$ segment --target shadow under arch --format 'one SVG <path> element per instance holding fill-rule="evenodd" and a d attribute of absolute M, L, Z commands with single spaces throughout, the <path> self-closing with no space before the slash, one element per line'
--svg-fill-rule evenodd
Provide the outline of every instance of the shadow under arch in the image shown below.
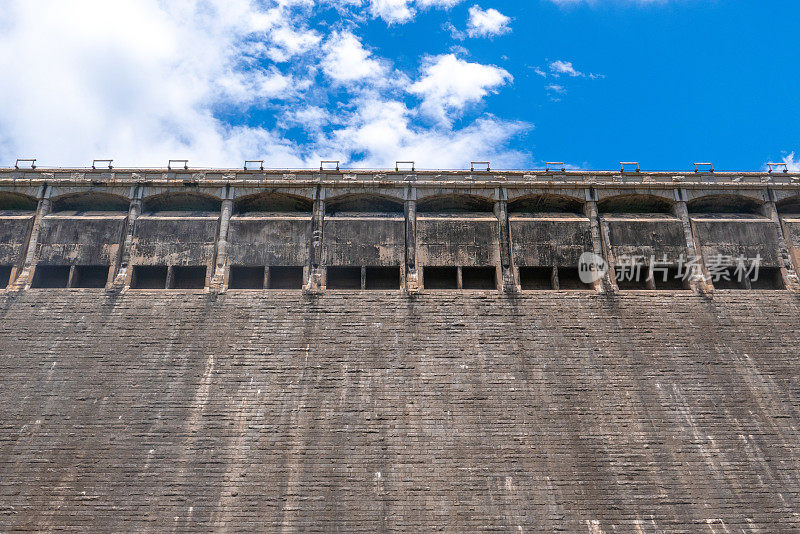
<path fill-rule="evenodd" d="M 169 211 L 198 212 L 219 212 L 221 208 L 221 200 L 215 197 L 201 193 L 191 192 L 170 192 L 158 194 L 147 198 L 143 201 L 143 212 Z"/>
<path fill-rule="evenodd" d="M 8 192 L 0 192 L 0 210 L 27 211 L 36 211 L 38 204 L 38 200 L 34 197 L 20 193 Z"/>
<path fill-rule="evenodd" d="M 427 197 L 417 201 L 417 212 L 422 213 L 468 213 L 493 212 L 494 203 L 487 198 L 474 195 L 462 194 L 450 194 L 446 195 L 438 195 Z"/>
<path fill-rule="evenodd" d="M 234 213 L 263 212 L 296 213 L 309 213 L 312 211 L 313 203 L 309 198 L 284 193 L 264 192 L 241 197 L 235 200 L 234 205 Z"/>
<path fill-rule="evenodd" d="M 97 192 L 91 191 L 66 194 L 52 199 L 52 212 L 71 211 L 84 212 L 88 211 L 117 212 L 127 212 L 130 205 L 130 200 L 122 196 L 103 192 Z"/>
<path fill-rule="evenodd" d="M 751 198 L 740 195 L 730 194 L 711 194 L 688 201 L 687 206 L 689 213 L 707 213 L 711 214 L 715 213 L 744 214 L 760 214 L 760 210 L 761 202 Z"/>
<path fill-rule="evenodd" d="M 800 214 L 800 195 L 784 199 L 776 203 L 777 208 L 779 213 L 794 214 Z"/>
<path fill-rule="evenodd" d="M 327 215 L 335 215 L 339 213 L 355 212 L 360 213 L 389 213 L 400 214 L 404 213 L 404 203 L 400 200 L 389 196 L 366 193 L 353 193 L 330 198 L 326 200 L 325 207 Z"/>
<path fill-rule="evenodd" d="M 672 202 L 662 197 L 646 194 L 629 194 L 625 195 L 619 195 L 602 199 L 598 203 L 598 211 L 601 213 L 672 213 Z"/>
<path fill-rule="evenodd" d="M 578 198 L 566 195 L 545 194 L 535 194 L 516 198 L 508 203 L 508 213 L 568 213 L 583 214 L 583 210 L 584 202 Z"/>

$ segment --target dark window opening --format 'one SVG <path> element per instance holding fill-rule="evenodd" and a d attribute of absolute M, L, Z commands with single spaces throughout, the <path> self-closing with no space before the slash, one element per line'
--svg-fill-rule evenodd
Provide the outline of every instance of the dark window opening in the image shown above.
<path fill-rule="evenodd" d="M 136 289 L 165 289 L 168 269 L 167 266 L 149 266 L 139 265 L 133 267 L 133 271 L 131 283 L 131 288 Z"/>
<path fill-rule="evenodd" d="M 648 265 L 641 264 L 636 266 L 628 265 L 620 266 L 616 266 L 615 273 L 617 285 L 620 290 L 646 290 L 652 288 L 648 284 Z"/>
<path fill-rule="evenodd" d="M 664 198 L 652 195 L 640 194 L 634 194 L 630 195 L 622 195 L 606 198 L 597 203 L 598 210 L 602 213 L 671 213 L 671 203 Z"/>
<path fill-rule="evenodd" d="M 553 267 L 519 267 L 520 282 L 521 290 L 549 290 L 553 289 L 553 282 L 552 278 L 553 272 Z"/>
<path fill-rule="evenodd" d="M 458 289 L 458 267 L 423 267 L 423 285 L 425 289 Z"/>
<path fill-rule="evenodd" d="M 366 267 L 365 282 L 365 288 L 369 290 L 395 290 L 400 288 L 400 267 Z"/>
<path fill-rule="evenodd" d="M 269 282 L 268 287 L 271 289 L 301 289 L 303 284 L 303 268 L 298 266 L 273 266 L 269 268 Z"/>
<path fill-rule="evenodd" d="M 484 290 L 497 289 L 496 272 L 496 268 L 492 267 L 462 267 L 462 289 L 471 289 Z"/>
<path fill-rule="evenodd" d="M 0 268 L 0 289 L 6 289 L 10 281 L 11 272 L 12 268 L 10 265 L 2 265 Z"/>
<path fill-rule="evenodd" d="M 676 267 L 666 267 L 654 266 L 653 271 L 653 280 L 656 290 L 679 290 L 688 289 L 687 284 L 687 280 L 685 279 L 686 273 L 680 273 Z"/>
<path fill-rule="evenodd" d="M 583 282 L 580 277 L 578 268 L 568 267 L 559 267 L 557 272 L 559 287 L 562 290 L 587 290 L 592 288 L 591 285 Z"/>
<path fill-rule="evenodd" d="M 761 290 L 780 290 L 785 289 L 783 278 L 780 269 L 775 267 L 760 267 L 757 277 L 754 276 L 756 272 L 751 273 L 750 280 L 751 288 Z"/>
<path fill-rule="evenodd" d="M 712 274 L 712 283 L 715 289 L 730 289 L 743 290 L 748 289 L 748 281 L 744 274 L 736 272 L 736 268 L 731 266 L 717 272 L 718 274 L 715 280 Z"/>
<path fill-rule="evenodd" d="M 263 266 L 259 267 L 247 266 L 231 266 L 230 270 L 228 287 L 231 289 L 264 289 L 265 268 Z"/>
<path fill-rule="evenodd" d="M 75 267 L 75 271 L 73 276 L 72 287 L 79 288 L 104 288 L 108 282 L 109 269 L 109 265 L 81 265 Z"/>
<path fill-rule="evenodd" d="M 70 266 L 66 265 L 36 265 L 33 280 L 31 287 L 36 288 L 66 288 L 68 284 L 69 278 Z"/>
<path fill-rule="evenodd" d="M 361 267 L 327 267 L 327 288 L 332 289 L 347 289 L 345 290 L 361 289 Z"/>
<path fill-rule="evenodd" d="M 173 277 L 171 287 L 173 289 L 201 289 L 205 287 L 206 277 L 206 266 L 175 266 L 173 269 Z"/>

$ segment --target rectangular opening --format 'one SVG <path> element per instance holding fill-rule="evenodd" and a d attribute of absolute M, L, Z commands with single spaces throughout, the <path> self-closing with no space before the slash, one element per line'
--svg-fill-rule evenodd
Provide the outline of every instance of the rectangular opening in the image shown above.
<path fill-rule="evenodd" d="M 759 290 L 781 290 L 785 289 L 784 283 L 780 268 L 772 267 L 760 267 L 757 276 L 755 276 L 755 272 L 751 274 L 750 279 L 751 288 Z"/>
<path fill-rule="evenodd" d="M 9 265 L 0 265 L 0 289 L 6 289 L 10 281 L 11 269 L 13 268 Z"/>
<path fill-rule="evenodd" d="M 579 275 L 579 269 L 574 267 L 558 267 L 557 273 L 558 277 L 559 287 L 562 290 L 586 290 L 593 289 L 591 285 L 583 282 Z"/>
<path fill-rule="evenodd" d="M 264 289 L 265 268 L 263 266 L 231 266 L 229 276 L 229 289 Z"/>
<path fill-rule="evenodd" d="M 152 266 L 138 265 L 133 267 L 131 283 L 131 288 L 136 289 L 165 289 L 167 277 L 167 266 Z"/>
<path fill-rule="evenodd" d="M 36 265 L 33 280 L 31 287 L 36 288 L 66 288 L 68 284 L 69 278 L 70 266 L 66 265 Z"/>
<path fill-rule="evenodd" d="M 458 289 L 458 271 L 457 267 L 423 267 L 423 285 L 425 289 Z"/>
<path fill-rule="evenodd" d="M 205 287 L 206 277 L 206 266 L 174 266 L 173 269 L 172 289 L 201 289 Z"/>
<path fill-rule="evenodd" d="M 677 267 L 670 267 L 654 266 L 653 271 L 653 279 L 656 290 L 679 290 L 688 289 L 687 281 L 683 278 L 685 278 L 679 271 Z"/>
<path fill-rule="evenodd" d="M 549 290 L 553 289 L 553 283 L 552 279 L 553 271 L 552 267 L 519 267 L 520 282 L 521 290 Z"/>
<path fill-rule="evenodd" d="M 715 280 L 712 274 L 712 283 L 715 289 L 725 289 L 744 290 L 748 289 L 748 281 L 743 274 L 737 273 L 735 267 L 731 266 L 717 271 L 719 274 Z"/>
<path fill-rule="evenodd" d="M 620 290 L 646 290 L 650 289 L 647 282 L 649 274 L 649 267 L 643 263 L 635 266 L 631 265 L 616 266 L 615 270 L 615 274 L 617 285 Z"/>
<path fill-rule="evenodd" d="M 75 267 L 74 278 L 73 277 L 72 287 L 79 288 L 104 288 L 108 282 L 109 269 L 109 265 L 80 265 Z"/>
<path fill-rule="evenodd" d="M 271 266 L 269 269 L 269 283 L 268 285 L 270 289 L 302 289 L 303 283 L 303 267 L 299 266 Z"/>
<path fill-rule="evenodd" d="M 462 288 L 476 290 L 497 290 L 496 273 L 496 267 L 462 267 Z"/>
<path fill-rule="evenodd" d="M 330 289 L 343 289 L 350 290 L 361 289 L 361 267 L 327 267 L 327 282 L 326 287 Z"/>
<path fill-rule="evenodd" d="M 365 288 L 369 290 L 396 290 L 400 288 L 400 267 L 366 267 L 365 282 Z"/>

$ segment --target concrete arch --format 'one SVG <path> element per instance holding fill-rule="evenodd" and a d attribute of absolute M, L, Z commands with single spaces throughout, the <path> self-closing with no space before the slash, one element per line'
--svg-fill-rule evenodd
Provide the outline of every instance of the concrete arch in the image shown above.
<path fill-rule="evenodd" d="M 688 212 L 693 213 L 726 213 L 749 214 L 759 214 L 762 203 L 752 198 L 746 196 L 734 194 L 715 194 L 702 196 L 691 200 L 687 203 Z"/>
<path fill-rule="evenodd" d="M 776 203 L 777 208 L 779 213 L 794 214 L 800 214 L 800 194 L 795 196 L 788 197 Z"/>
<path fill-rule="evenodd" d="M 0 210 L 9 210 L 34 211 L 37 209 L 38 201 L 35 197 L 19 193 L 4 191 L 0 192 Z"/>
<path fill-rule="evenodd" d="M 119 195 L 97 191 L 88 191 L 84 192 L 71 193 L 52 198 L 52 212 L 69 211 L 77 211 L 81 212 L 90 211 L 112 211 L 127 212 L 131 201 L 127 198 Z"/>
<path fill-rule="evenodd" d="M 312 200 L 306 197 L 291 194 L 276 192 L 262 192 L 254 194 L 248 195 L 237 198 L 234 203 L 234 213 L 261 212 L 300 213 L 311 213 L 313 206 Z"/>
<path fill-rule="evenodd" d="M 202 193 L 185 191 L 176 191 L 161 193 L 145 198 L 143 202 L 143 210 L 147 212 L 160 211 L 214 212 L 219 212 L 221 208 L 221 200 L 217 197 Z"/>
<path fill-rule="evenodd" d="M 603 199 L 598 202 L 598 210 L 602 213 L 671 213 L 672 209 L 672 202 L 663 197 L 649 194 L 625 194 L 608 197 Z"/>
<path fill-rule="evenodd" d="M 580 198 L 574 196 L 542 193 L 518 197 L 508 202 L 508 209 L 509 213 L 583 213 L 584 201 Z"/>
<path fill-rule="evenodd" d="M 468 194 L 444 194 L 425 197 L 417 201 L 417 211 L 420 213 L 461 213 L 492 212 L 494 207 L 494 202 L 486 197 Z"/>
<path fill-rule="evenodd" d="M 346 194 L 326 199 L 325 206 L 327 214 L 333 214 L 345 212 L 376 213 L 404 213 L 404 204 L 402 200 L 398 198 L 385 195 L 366 193 L 353 193 L 351 194 Z"/>

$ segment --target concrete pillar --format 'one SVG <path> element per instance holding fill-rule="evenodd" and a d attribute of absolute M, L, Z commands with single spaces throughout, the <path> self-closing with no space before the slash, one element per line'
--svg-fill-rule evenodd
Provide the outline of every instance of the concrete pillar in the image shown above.
<path fill-rule="evenodd" d="M 130 263 L 130 259 L 134 234 L 135 223 L 142 211 L 142 188 L 137 185 L 131 188 L 130 197 L 129 213 L 125 225 L 125 231 L 120 250 L 117 271 L 113 284 L 114 287 L 121 288 L 127 285 L 130 281 L 131 270 Z"/>
<path fill-rule="evenodd" d="M 42 219 L 50 213 L 52 206 L 50 198 L 51 191 L 49 185 L 45 184 L 40 187 L 38 206 L 27 242 L 26 250 L 20 271 L 16 279 L 13 284 L 9 284 L 9 288 L 13 290 L 28 289 L 32 281 L 35 268 L 35 258 Z"/>
<path fill-rule="evenodd" d="M 223 291 L 225 283 L 225 273 L 228 262 L 228 237 L 230 221 L 233 209 L 233 188 L 229 186 L 226 189 L 225 199 L 222 200 L 219 229 L 214 266 L 215 264 L 214 272 L 210 282 L 210 289 L 213 291 Z"/>
<path fill-rule="evenodd" d="M 773 222 L 777 236 L 778 250 L 781 263 L 780 268 L 785 287 L 790 290 L 795 291 L 800 291 L 800 283 L 790 249 L 791 240 L 787 235 L 779 215 L 775 201 L 774 191 L 768 188 L 767 193 L 768 200 L 763 204 L 762 209 L 763 214 Z"/>
<path fill-rule="evenodd" d="M 605 245 L 599 213 L 597 206 L 597 194 L 593 187 L 586 190 L 586 201 L 584 205 L 584 211 L 590 223 L 592 244 L 592 252 L 596 255 L 604 259 L 607 266 L 607 270 L 601 279 L 598 280 L 593 284 L 596 291 L 615 292 L 617 288 L 614 272 L 614 265 L 613 258 L 610 254 L 610 246 Z"/>
<path fill-rule="evenodd" d="M 325 190 L 320 184 L 315 189 L 314 196 L 309 255 L 310 260 L 308 281 L 304 289 L 310 292 L 316 292 L 324 289 L 322 268 L 321 263 L 322 256 L 323 230 L 325 210 Z"/>
<path fill-rule="evenodd" d="M 713 290 L 713 285 L 707 271 L 704 261 L 701 248 L 695 235 L 695 232 L 688 213 L 686 191 L 683 189 L 675 189 L 674 194 L 675 202 L 672 208 L 673 213 L 681 222 L 683 228 L 688 256 L 686 261 L 690 261 L 689 265 L 688 280 L 690 288 L 693 290 L 705 293 Z"/>
<path fill-rule="evenodd" d="M 409 292 L 417 292 L 421 290 L 421 283 L 416 260 L 416 213 L 417 215 L 416 200 L 417 196 L 415 187 L 410 186 L 406 188 L 404 214 L 405 212 L 405 259 L 406 263 L 405 274 L 405 289 Z"/>
<path fill-rule="evenodd" d="M 519 288 L 514 273 L 513 260 L 511 248 L 508 213 L 507 198 L 507 190 L 503 187 L 496 188 L 496 199 L 494 207 L 494 212 L 499 222 L 499 230 L 500 252 L 502 278 L 501 289 L 507 292 L 516 292 Z"/>

